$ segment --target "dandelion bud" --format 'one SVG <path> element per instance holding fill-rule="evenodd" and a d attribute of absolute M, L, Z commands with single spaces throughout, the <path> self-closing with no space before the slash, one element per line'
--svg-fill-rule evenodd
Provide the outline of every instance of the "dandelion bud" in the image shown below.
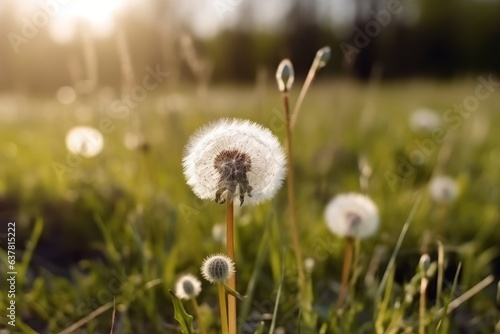
<path fill-rule="evenodd" d="M 277 68 L 276 77 L 279 89 L 281 92 L 285 92 L 290 90 L 293 84 L 294 80 L 294 71 L 293 66 L 290 60 L 288 59 L 283 59 Z"/>
<path fill-rule="evenodd" d="M 235 272 L 235 266 L 233 261 L 227 256 L 223 254 L 216 254 L 208 257 L 203 261 L 201 268 L 202 276 L 211 283 L 225 283 Z"/>
<path fill-rule="evenodd" d="M 425 273 L 429 268 L 431 264 L 431 260 L 428 254 L 423 254 L 420 259 L 419 264 L 419 269 Z"/>
<path fill-rule="evenodd" d="M 201 283 L 194 275 L 188 274 L 181 277 L 177 280 L 176 285 L 175 293 L 178 298 L 187 300 L 197 297 L 201 291 Z"/>
<path fill-rule="evenodd" d="M 329 46 L 325 46 L 317 51 L 315 58 L 315 62 L 317 62 L 317 68 L 319 69 L 323 67 L 327 64 L 331 57 L 331 50 Z"/>

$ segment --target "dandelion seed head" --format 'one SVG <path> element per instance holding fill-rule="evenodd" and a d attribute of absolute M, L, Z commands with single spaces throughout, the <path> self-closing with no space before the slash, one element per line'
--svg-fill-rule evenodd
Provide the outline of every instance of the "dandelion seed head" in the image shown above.
<path fill-rule="evenodd" d="M 202 128 L 192 137 L 187 145 L 183 159 L 184 174 L 188 184 L 192 187 L 195 194 L 202 199 L 208 199 L 221 203 L 238 199 L 239 203 L 253 205 L 258 204 L 273 197 L 282 185 L 286 170 L 286 158 L 280 143 L 271 131 L 253 122 L 234 119 L 223 119 Z"/>
<path fill-rule="evenodd" d="M 201 268 L 201 272 L 203 277 L 211 283 L 219 283 L 226 282 L 235 272 L 235 266 L 233 261 L 227 256 L 223 254 L 216 254 L 208 257 L 203 261 Z"/>
<path fill-rule="evenodd" d="M 425 108 L 421 108 L 414 111 L 411 115 L 409 119 L 409 124 L 413 131 L 420 132 L 429 132 L 437 128 L 442 125 L 441 119 L 438 114 L 434 111 L 430 109 Z"/>
<path fill-rule="evenodd" d="M 325 210 L 325 218 L 328 228 L 335 234 L 342 237 L 349 237 L 362 239 L 370 236 L 377 231 L 379 224 L 379 216 L 377 207 L 371 199 L 364 195 L 351 193 L 353 194 L 342 194 L 338 195 L 329 202 Z"/>
<path fill-rule="evenodd" d="M 104 144 L 104 140 L 102 135 L 100 131 L 92 127 L 84 126 L 78 126 L 73 128 L 67 133 L 66 138 L 66 146 L 69 151 L 74 154 L 80 155 L 88 158 L 93 157 L 97 155 L 102 151 Z"/>
<path fill-rule="evenodd" d="M 282 60 L 277 69 L 276 76 L 277 81 L 279 90 L 282 92 L 289 91 L 292 87 L 294 80 L 294 69 L 292 64 L 290 60 L 289 59 L 286 59 Z"/>
<path fill-rule="evenodd" d="M 457 185 L 454 179 L 448 176 L 439 176 L 434 178 L 430 182 L 429 189 L 431 196 L 435 202 L 442 203 L 449 203 L 453 201 L 457 197 L 458 193 Z"/>
<path fill-rule="evenodd" d="M 178 298 L 188 300 L 197 297 L 201 291 L 201 282 L 195 276 L 190 274 L 187 274 L 182 276 L 177 280 L 175 288 L 175 293 Z"/>

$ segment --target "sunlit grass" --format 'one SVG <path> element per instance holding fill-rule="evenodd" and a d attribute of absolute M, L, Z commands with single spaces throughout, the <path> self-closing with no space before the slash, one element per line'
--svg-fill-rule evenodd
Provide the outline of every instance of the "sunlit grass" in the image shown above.
<path fill-rule="evenodd" d="M 181 168 L 182 150 L 190 135 L 200 126 L 218 117 L 243 117 L 264 124 L 284 141 L 285 129 L 280 97 L 272 88 L 264 96 L 256 95 L 253 87 L 212 87 L 205 100 L 198 100 L 194 91 L 183 89 L 177 91 L 184 100 L 180 111 L 161 101 L 170 97 L 154 91 L 134 112 L 141 118 L 141 134 L 149 145 L 149 150 L 128 150 L 123 144 L 123 137 L 130 129 L 131 118 L 113 121 L 116 129 L 104 135 L 104 148 L 100 155 L 71 167 L 59 179 L 53 168 L 53 161 L 67 166 L 64 139 L 67 131 L 75 125 L 98 126 L 105 114 L 94 110 L 90 120 L 83 125 L 75 115 L 75 109 L 86 102 L 79 100 L 70 106 L 62 106 L 54 99 L 33 98 L 22 101 L 22 119 L 0 121 L 0 200 L 2 220 L 15 219 L 18 224 L 17 248 L 25 250 L 36 226 L 43 224 L 43 232 L 17 296 L 18 318 L 38 332 L 58 333 L 98 309 L 103 310 L 81 325 L 85 333 L 110 332 L 114 297 L 116 302 L 114 329 L 126 333 L 171 333 L 177 328 L 169 293 L 181 273 L 199 274 L 200 261 L 208 254 L 223 251 L 221 244 L 212 239 L 212 225 L 224 222 L 224 211 L 218 204 L 199 201 L 185 183 Z M 308 280 L 314 295 L 313 309 L 318 319 L 317 331 L 374 333 L 376 329 L 388 332 L 417 332 L 419 324 L 419 281 L 411 278 L 417 275 L 422 243 L 427 242 L 430 259 L 437 262 L 438 239 L 444 243 L 445 269 L 441 303 L 435 306 L 432 293 L 427 297 L 426 330 L 435 330 L 443 314 L 438 311 L 494 272 L 499 275 L 499 220 L 500 148 L 499 93 L 492 95 L 446 139 L 451 154 L 440 166 L 441 171 L 456 178 L 460 189 L 459 197 L 449 206 L 443 219 L 427 192 L 427 183 L 436 166 L 441 145 L 393 191 L 386 179 L 386 171 L 397 173 L 399 155 L 407 157 L 417 147 L 413 140 L 427 138 L 426 134 L 413 134 L 408 123 L 409 113 L 422 106 L 443 112 L 474 92 L 475 81 L 453 83 L 431 82 L 387 83 L 370 92 L 367 86 L 350 81 L 327 82 L 317 82 L 304 101 L 294 132 L 294 158 L 297 194 L 297 215 L 303 256 L 315 258 L 316 265 Z M 297 273 L 293 258 L 287 256 L 283 274 L 283 251 L 290 246 L 281 230 L 286 216 L 286 194 L 282 190 L 274 201 L 255 208 L 237 210 L 236 229 L 239 291 L 249 299 L 240 303 L 238 325 L 246 333 L 263 319 L 267 330 L 270 326 L 278 289 L 281 285 L 275 328 L 285 326 L 290 330 L 298 329 Z M 366 191 L 380 209 L 381 225 L 378 234 L 360 244 L 346 308 L 343 315 L 336 314 L 343 250 L 342 240 L 328 232 L 323 219 L 324 208 L 329 199 L 340 192 L 360 192 L 358 160 L 362 154 L 374 171 Z M 454 311 L 471 332 L 491 333 L 500 316 L 495 306 L 496 284 L 491 284 Z M 220 333 L 215 289 L 204 289 L 198 299 L 208 332 Z M 420 192 L 423 196 L 395 261 L 394 269 L 387 272 L 384 292 L 377 300 L 377 291 L 402 228 Z M 478 117 L 485 117 L 489 130 L 482 140 L 474 136 L 474 124 Z M 440 331 L 456 327 L 458 322 L 451 316 L 440 325 Z M 436 235 L 441 219 L 447 220 L 446 237 Z M 463 264 L 455 289 L 453 283 L 459 261 Z M 428 291 L 435 290 L 436 279 L 429 279 Z M 6 294 L 0 294 L 0 307 L 6 305 Z M 5 253 L 1 251 L 1 268 L 4 273 Z M 474 317 L 480 317 L 480 324 L 466 321 Z M 378 265 L 369 270 L 376 254 Z M 292 90 L 290 97 L 299 95 Z"/>

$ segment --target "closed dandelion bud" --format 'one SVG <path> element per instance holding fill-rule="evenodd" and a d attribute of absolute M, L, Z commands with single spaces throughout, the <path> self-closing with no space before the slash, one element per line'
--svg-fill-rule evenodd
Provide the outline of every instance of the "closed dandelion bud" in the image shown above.
<path fill-rule="evenodd" d="M 323 67 L 327 64 L 331 57 L 331 51 L 330 47 L 326 46 L 317 51 L 315 58 L 315 63 L 316 61 L 318 65 L 318 69 Z"/>
<path fill-rule="evenodd" d="M 289 91 L 292 87 L 294 80 L 294 71 L 293 66 L 290 60 L 289 59 L 286 59 L 282 60 L 277 69 L 276 76 L 277 81 L 279 90 L 283 92 Z"/>
<path fill-rule="evenodd" d="M 372 235 L 377 231 L 379 224 L 379 217 L 378 210 L 374 202 L 367 196 L 360 194 L 339 194 L 329 202 L 325 210 L 325 218 L 327 225 L 331 232 L 341 237 L 347 237 L 363 239 Z"/>
<path fill-rule="evenodd" d="M 428 269 L 429 269 L 431 264 L 431 260 L 428 254 L 423 254 L 420 259 L 419 264 L 419 268 L 423 273 L 427 273 Z"/>
<path fill-rule="evenodd" d="M 203 262 L 201 268 L 201 272 L 203 277 L 211 283 L 225 283 L 235 272 L 235 266 L 233 261 L 227 256 L 223 254 L 217 254 L 207 257 Z"/>
<path fill-rule="evenodd" d="M 190 274 L 187 274 L 182 276 L 177 280 L 176 284 L 175 293 L 178 298 L 188 300 L 197 297 L 201 291 L 201 282 L 194 276 Z"/>

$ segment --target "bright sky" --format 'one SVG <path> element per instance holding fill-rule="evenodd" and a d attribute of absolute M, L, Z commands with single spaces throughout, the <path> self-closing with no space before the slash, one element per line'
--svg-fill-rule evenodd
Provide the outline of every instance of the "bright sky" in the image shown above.
<path fill-rule="evenodd" d="M 146 13 L 157 14 L 151 11 L 150 1 L 146 0 L 24 0 L 15 2 L 22 17 L 31 18 L 38 13 L 43 12 L 43 3 L 51 15 L 49 27 L 51 34 L 55 40 L 63 43 L 74 38 L 77 24 L 82 21 L 87 22 L 96 36 L 106 36 L 114 32 L 114 19 L 123 11 L 132 6 L 137 7 L 135 10 Z M 190 24 L 197 35 L 204 37 L 214 36 L 220 29 L 233 27 L 248 15 L 254 20 L 254 25 L 262 29 L 272 29 L 280 26 L 290 9 L 290 1 L 286 0 L 184 0 L 169 2 L 175 6 L 175 17 Z M 334 24 L 338 28 L 349 26 L 354 14 L 354 8 L 351 0 L 319 0 L 317 10 L 318 17 L 325 23 Z"/>

